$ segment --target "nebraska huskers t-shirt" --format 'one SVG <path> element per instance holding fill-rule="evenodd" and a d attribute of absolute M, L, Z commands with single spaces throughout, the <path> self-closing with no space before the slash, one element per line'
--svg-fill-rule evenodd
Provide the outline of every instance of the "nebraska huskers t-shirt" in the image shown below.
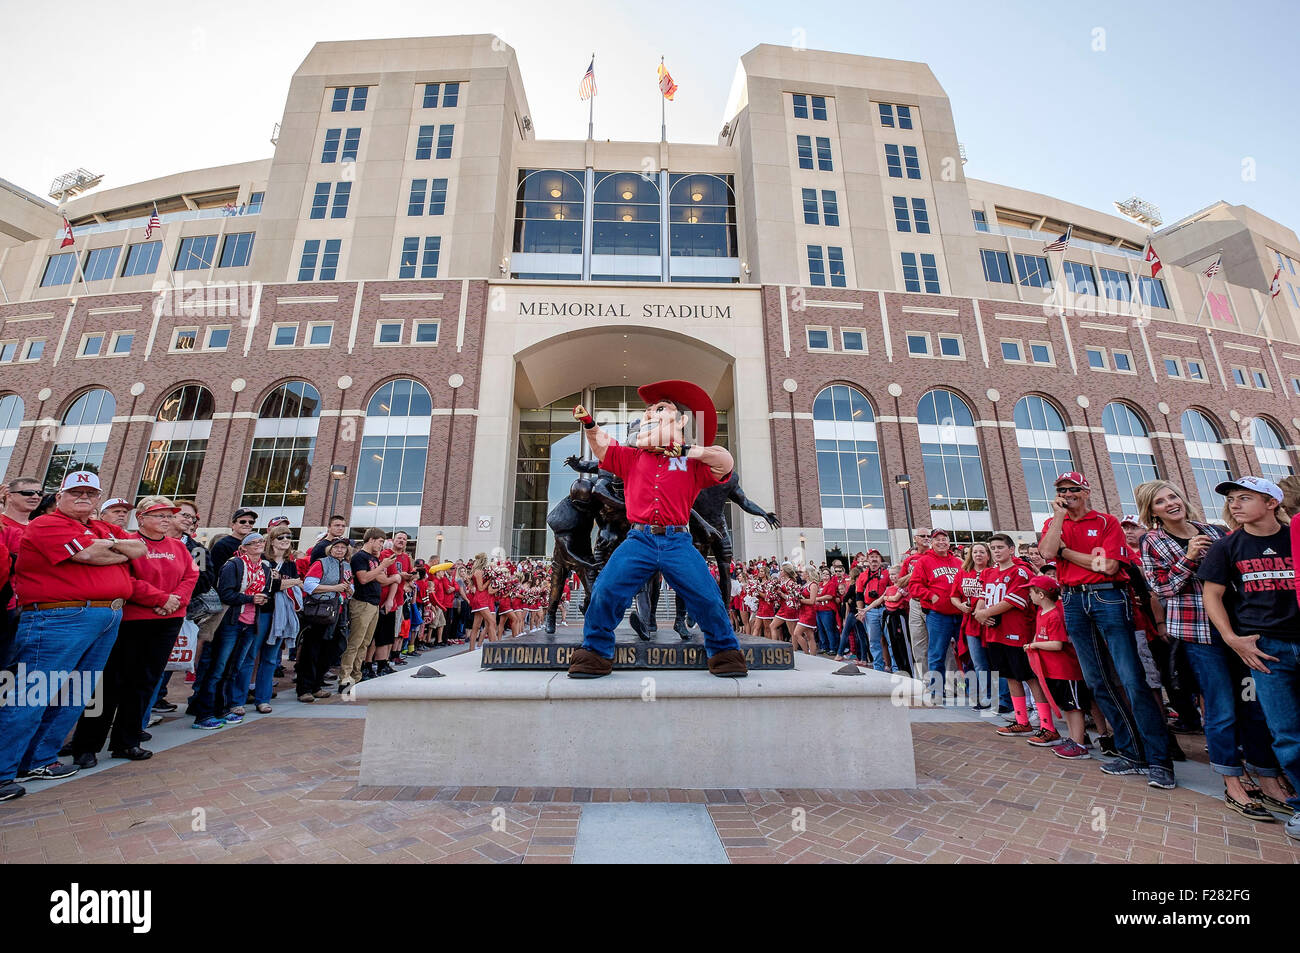
<path fill-rule="evenodd" d="M 1199 579 L 1224 585 L 1227 590 L 1226 603 L 1238 636 L 1257 634 L 1290 641 L 1300 640 L 1300 607 L 1297 603 L 1296 584 L 1289 529 L 1284 525 L 1272 536 L 1256 536 L 1239 529 L 1215 542 L 1203 558 L 1198 573 Z"/>

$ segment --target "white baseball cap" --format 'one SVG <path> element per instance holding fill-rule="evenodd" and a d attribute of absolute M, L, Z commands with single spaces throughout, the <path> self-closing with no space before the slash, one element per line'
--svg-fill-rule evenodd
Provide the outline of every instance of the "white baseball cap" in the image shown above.
<path fill-rule="evenodd" d="M 102 513 L 109 509 L 116 506 L 127 506 L 130 510 L 134 508 L 130 502 L 123 498 L 111 498 L 102 504 L 99 511 Z"/>
<path fill-rule="evenodd" d="M 1224 496 L 1234 488 L 1239 488 L 1260 493 L 1271 497 L 1281 503 L 1284 493 L 1276 483 L 1263 478 L 1251 475 L 1239 477 L 1233 480 L 1221 482 L 1215 488 L 1215 492 Z"/>
<path fill-rule="evenodd" d="M 80 470 L 67 473 L 60 486 L 60 492 L 73 488 L 89 488 L 98 491 L 102 490 L 98 475 L 91 471 Z"/>

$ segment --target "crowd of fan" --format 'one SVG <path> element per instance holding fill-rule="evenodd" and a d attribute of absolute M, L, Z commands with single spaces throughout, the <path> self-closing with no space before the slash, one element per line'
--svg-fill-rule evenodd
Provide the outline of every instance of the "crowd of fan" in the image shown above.
<path fill-rule="evenodd" d="M 913 547 L 893 567 L 875 550 L 819 566 L 760 559 L 731 564 L 731 617 L 737 632 L 790 642 L 795 650 L 923 679 L 932 703 L 962 703 L 1010 717 L 995 732 L 1072 760 L 1101 755 L 1107 775 L 1144 775 L 1153 788 L 1175 788 L 1173 763 L 1185 759 L 1178 736 L 1203 733 L 1212 769 L 1223 777 L 1225 804 L 1258 823 L 1287 815 L 1286 834 L 1300 840 L 1300 601 L 1292 552 L 1300 542 L 1300 476 L 1277 483 L 1247 475 L 1215 488 L 1227 499 L 1219 522 L 1206 522 L 1178 487 L 1161 479 L 1136 487 L 1137 514 L 1118 517 L 1091 509 L 1089 480 L 1075 472 L 1060 475 L 1053 512 L 1035 543 L 1016 543 L 1008 533 L 954 548 L 944 528 L 916 530 Z M 0 801 L 20 797 L 24 781 L 62 778 L 95 764 L 106 742 L 113 758 L 147 760 L 148 727 L 180 706 L 166 699 L 179 663 L 168 664 L 180 636 L 196 661 L 184 677 L 194 729 L 213 730 L 241 724 L 251 707 L 268 715 L 289 653 L 298 703 L 312 703 L 390 673 L 427 648 L 526 634 L 542 626 L 553 585 L 550 566 L 540 561 L 474 560 L 433 564 L 415 557 L 407 533 L 367 529 L 354 538 L 337 515 L 308 552 L 297 552 L 288 518 L 275 517 L 259 533 L 257 512 L 241 508 L 209 547 L 193 536 L 199 517 L 193 502 L 102 500 L 97 474 L 79 471 L 67 474 L 58 493 L 44 498 L 35 479 L 14 479 L 0 497 L 0 659 L 11 676 L 0 700 Z M 66 698 L 75 677 L 27 698 L 34 675 L 103 672 L 99 704 L 83 713 L 88 697 Z M 578 579 L 557 582 L 562 625 Z"/>

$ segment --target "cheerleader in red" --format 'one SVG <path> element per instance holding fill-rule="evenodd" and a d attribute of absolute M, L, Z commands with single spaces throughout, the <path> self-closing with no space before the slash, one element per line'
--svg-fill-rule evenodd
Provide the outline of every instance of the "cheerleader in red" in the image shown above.
<path fill-rule="evenodd" d="M 809 581 L 799 590 L 800 607 L 798 621 L 792 637 L 792 646 L 794 650 L 801 650 L 810 655 L 817 655 L 816 636 L 816 613 L 819 602 L 820 585 L 809 570 L 808 577 Z"/>
<path fill-rule="evenodd" d="M 771 638 L 775 641 L 792 641 L 793 631 L 797 625 L 800 611 L 800 583 L 794 567 L 791 563 L 784 563 L 777 581 L 777 591 L 779 602 L 774 620 L 771 624 Z"/>
<path fill-rule="evenodd" d="M 485 630 L 482 639 L 496 641 L 496 625 L 493 610 L 493 601 L 494 591 L 490 581 L 487 557 L 486 553 L 479 553 L 475 557 L 471 568 L 469 584 L 467 588 L 470 599 L 470 607 L 473 620 L 469 635 L 469 645 L 472 652 L 480 643 L 479 629 Z"/>
<path fill-rule="evenodd" d="M 756 586 L 757 604 L 755 634 L 767 638 L 771 638 L 770 627 L 775 615 L 774 595 L 775 583 L 768 575 L 765 565 L 760 565 L 759 572 L 759 579 Z"/>

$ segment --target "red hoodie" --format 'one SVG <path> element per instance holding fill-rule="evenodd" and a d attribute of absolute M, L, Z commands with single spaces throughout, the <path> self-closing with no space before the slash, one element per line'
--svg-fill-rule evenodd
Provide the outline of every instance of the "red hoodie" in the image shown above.
<path fill-rule="evenodd" d="M 942 557 L 929 550 L 913 562 L 913 578 L 909 585 L 909 593 L 920 600 L 921 606 L 946 615 L 960 615 L 960 611 L 951 601 L 953 586 L 961 569 L 962 559 L 952 554 Z"/>
<path fill-rule="evenodd" d="M 199 573 L 185 545 L 178 539 L 170 537 L 154 540 L 137 533 L 131 537 L 143 540 L 148 548 L 147 556 L 129 561 L 132 580 L 132 593 L 123 610 L 123 621 L 184 618 Z M 178 609 L 162 617 L 153 611 L 154 607 L 162 606 L 173 593 L 181 600 Z"/>

